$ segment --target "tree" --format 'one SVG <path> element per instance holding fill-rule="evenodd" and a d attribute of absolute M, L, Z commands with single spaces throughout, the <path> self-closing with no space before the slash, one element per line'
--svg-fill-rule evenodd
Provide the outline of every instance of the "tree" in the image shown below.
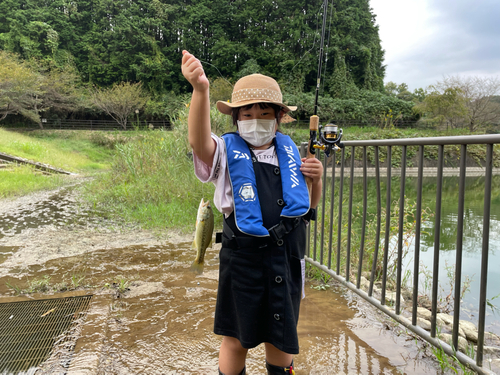
<path fill-rule="evenodd" d="M 55 68 L 44 71 L 41 87 L 42 88 L 41 101 L 46 111 L 49 110 L 55 113 L 65 114 L 76 110 L 80 107 L 79 100 L 78 86 L 79 78 L 78 76 L 72 67 L 66 67 L 65 69 Z"/>
<path fill-rule="evenodd" d="M 19 62 L 15 56 L 4 51 L 0 51 L 0 121 L 4 119 L 10 114 L 19 114 L 37 123 L 42 127 L 39 114 L 40 106 L 42 102 L 40 97 L 43 93 L 42 86 L 42 76 L 34 71 L 24 63 Z"/>
<path fill-rule="evenodd" d="M 414 99 L 414 94 L 413 94 L 408 90 L 408 86 L 406 83 L 402 83 L 398 85 L 391 81 L 386 84 L 385 83 L 384 89 L 386 93 L 390 96 L 395 97 L 402 100 L 409 101 L 413 101 Z"/>
<path fill-rule="evenodd" d="M 414 110 L 424 116 L 424 121 L 429 121 L 441 128 L 444 124 L 453 128 L 460 126 L 467 113 L 467 108 L 465 99 L 462 91 L 460 88 L 452 87 L 447 88 L 441 91 L 438 87 L 433 86 L 429 86 L 430 93 L 428 93 L 423 101 L 414 106 Z"/>
<path fill-rule="evenodd" d="M 128 118 L 137 110 L 141 110 L 145 105 L 149 99 L 149 95 L 145 93 L 142 87 L 142 83 L 120 82 L 122 83 L 115 84 L 110 88 L 103 88 L 105 89 L 96 88 L 93 93 L 92 98 L 92 102 L 96 107 L 110 116 L 122 126 L 126 131 Z"/>
<path fill-rule="evenodd" d="M 500 93 L 500 79 L 498 76 L 494 77 L 488 77 L 472 76 L 468 77 L 452 76 L 448 76 L 436 84 L 442 91 L 451 88 L 460 90 L 463 101 L 467 109 L 464 118 L 464 125 L 468 127 L 471 132 L 490 124 L 500 119 L 500 105 L 493 100 L 494 96 Z"/>

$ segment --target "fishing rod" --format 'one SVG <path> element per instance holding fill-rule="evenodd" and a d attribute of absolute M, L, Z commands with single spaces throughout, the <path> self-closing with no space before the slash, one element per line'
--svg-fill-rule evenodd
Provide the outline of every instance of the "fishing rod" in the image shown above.
<path fill-rule="evenodd" d="M 328 158 L 332 150 L 338 150 L 344 146 L 340 141 L 342 137 L 342 129 L 338 129 L 337 124 L 329 123 L 323 128 L 319 123 L 319 118 L 317 115 L 319 92 L 321 83 L 321 76 L 325 34 L 328 4 L 327 0 L 324 0 L 324 5 L 321 36 L 319 56 L 316 88 L 314 108 L 313 116 L 310 117 L 310 134 L 307 158 L 311 158 L 315 157 L 316 149 L 322 149 Z"/>

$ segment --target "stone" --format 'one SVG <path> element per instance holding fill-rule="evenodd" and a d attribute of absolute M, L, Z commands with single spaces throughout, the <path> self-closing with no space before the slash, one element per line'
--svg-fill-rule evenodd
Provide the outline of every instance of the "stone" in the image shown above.
<path fill-rule="evenodd" d="M 386 293 L 385 297 L 387 302 L 391 304 L 395 304 L 396 302 L 396 296 L 397 296 L 396 292 L 386 291 Z M 400 302 L 403 303 L 404 303 L 404 299 L 403 296 L 400 296 Z"/>
<path fill-rule="evenodd" d="M 464 338 L 459 336 L 458 339 L 458 350 L 464 353 L 467 353 L 468 345 L 468 341 Z M 445 342 L 452 346 L 452 335 L 444 333 L 441 333 L 439 336 L 440 339 Z"/>
<path fill-rule="evenodd" d="M 487 341 L 494 344 L 498 346 L 500 346 L 500 337 L 497 335 L 493 333 L 487 332 L 485 332 L 485 341 Z"/>
<path fill-rule="evenodd" d="M 478 341 L 478 332 L 476 326 L 471 322 L 463 320 L 460 320 L 459 323 L 460 328 L 462 329 L 466 337 L 469 341 L 476 342 Z"/>
<path fill-rule="evenodd" d="M 370 282 L 369 281 L 366 277 L 362 276 L 361 275 L 360 282 L 360 288 L 364 290 L 368 291 L 369 289 Z"/>
<path fill-rule="evenodd" d="M 437 316 L 437 318 L 444 322 L 444 324 L 449 325 L 447 326 L 452 326 L 453 324 L 453 316 L 449 315 L 450 314 L 438 313 Z"/>
<path fill-rule="evenodd" d="M 431 311 L 425 308 L 421 307 L 417 307 L 417 316 L 423 319 L 430 321 L 431 319 Z"/>
<path fill-rule="evenodd" d="M 493 355 L 497 357 L 500 357 L 500 348 L 498 347 L 488 346 L 484 346 L 483 348 L 483 352 L 484 354 Z"/>
<path fill-rule="evenodd" d="M 431 330 L 431 325 L 430 321 L 427 320 L 419 317 L 417 317 L 417 325 L 426 330 L 429 331 Z"/>

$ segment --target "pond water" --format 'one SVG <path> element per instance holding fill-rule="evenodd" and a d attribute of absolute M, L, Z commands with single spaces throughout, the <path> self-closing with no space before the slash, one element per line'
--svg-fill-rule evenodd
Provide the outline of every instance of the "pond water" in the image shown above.
<path fill-rule="evenodd" d="M 462 301 L 461 319 L 469 320 L 477 324 L 478 320 L 482 243 L 484 202 L 484 177 L 466 177 L 464 227 L 462 263 L 462 286 L 470 282 Z M 450 277 L 455 270 L 456 255 L 458 198 L 459 182 L 458 177 L 443 177 L 443 187 L 439 257 L 439 269 L 440 298 L 443 302 L 453 289 Z M 486 326 L 487 331 L 500 334 L 500 270 L 498 266 L 500 262 L 500 176 L 493 176 L 492 184 L 488 268 Z M 424 215 L 420 244 L 420 278 L 419 293 L 431 296 L 434 249 L 434 227 L 436 200 L 436 178 L 423 178 L 422 207 L 428 213 Z M 406 255 L 403 261 L 403 274 L 411 285 L 412 279 L 415 245 L 413 236 L 405 250 Z M 368 216 L 373 218 L 376 211 L 376 187 L 374 178 L 368 178 Z M 358 216 L 362 208 L 363 187 L 361 178 L 354 178 L 354 211 Z M 406 204 L 416 202 L 417 194 L 417 178 L 410 177 L 406 181 L 405 190 Z M 391 199 L 393 206 L 398 204 L 400 192 L 400 178 L 393 178 L 391 182 Z M 386 179 L 381 178 L 382 207 L 385 207 Z M 397 225 L 391 233 L 391 247 L 396 247 L 397 241 Z M 349 182 L 347 178 L 344 182 L 344 198 L 347 200 L 349 191 Z M 347 201 L 343 207 L 344 217 L 347 216 Z M 385 227 L 385 215 L 382 219 L 382 232 Z M 353 229 L 358 232 L 360 227 L 353 223 Z M 379 258 L 384 250 L 382 243 L 379 252 Z"/>
<path fill-rule="evenodd" d="M 463 245 L 462 260 L 462 286 L 470 280 L 470 285 L 462 300 L 461 319 L 469 320 L 478 323 L 479 299 L 482 253 L 484 201 L 484 177 L 466 178 Z M 451 289 L 450 277 L 455 272 L 458 210 L 458 177 L 446 177 L 443 183 L 443 201 L 441 217 L 441 238 L 439 250 L 439 280 L 442 287 L 440 295 L 444 298 L 449 294 Z M 486 330 L 500 335 L 500 270 L 498 266 L 500 262 L 500 176 L 494 176 L 492 185 L 489 248 L 488 256 L 487 289 Z M 423 233 L 420 243 L 421 251 L 420 256 L 421 269 L 419 290 L 425 287 L 427 280 L 425 269 L 431 272 L 433 267 L 434 247 L 434 217 L 423 225 Z M 435 208 L 435 193 L 432 197 L 432 191 L 435 184 L 430 180 L 426 180 L 427 190 L 423 197 L 426 203 L 434 212 Z M 407 262 L 413 258 L 414 245 L 413 243 L 407 257 Z"/>

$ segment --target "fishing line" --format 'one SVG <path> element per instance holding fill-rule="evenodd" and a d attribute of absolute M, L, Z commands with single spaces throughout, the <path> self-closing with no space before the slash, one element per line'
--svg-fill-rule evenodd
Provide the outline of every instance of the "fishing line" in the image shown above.
<path fill-rule="evenodd" d="M 219 74 L 221 78 L 225 80 L 233 89 L 234 87 L 231 83 L 231 82 L 227 80 L 227 79 L 222 76 L 222 74 L 218 68 L 214 65 L 208 62 L 204 61 L 200 59 L 197 59 L 202 63 L 207 64 L 215 68 Z"/>
<path fill-rule="evenodd" d="M 333 12 L 334 6 L 334 0 L 332 0 L 332 6 L 331 4 L 332 12 L 331 10 L 329 25 L 328 30 L 327 45 L 325 49 L 325 55 L 324 68 L 322 76 L 326 78 L 326 74 L 328 59 L 328 51 L 330 43 L 331 37 L 331 27 L 333 15 L 334 11 Z M 323 81 L 322 83 L 321 92 L 322 97 L 324 94 L 325 85 L 325 81 Z"/>
<path fill-rule="evenodd" d="M 308 55 L 314 48 L 316 43 L 316 39 L 318 35 L 319 25 L 319 16 L 321 12 L 321 8 L 316 14 L 317 23 L 316 24 L 316 30 L 314 34 L 313 44 L 311 48 L 305 52 L 299 60 L 292 68 L 290 72 L 293 72 L 296 66 L 300 64 L 306 55 Z M 290 76 L 287 84 L 288 85 L 292 79 Z"/>

